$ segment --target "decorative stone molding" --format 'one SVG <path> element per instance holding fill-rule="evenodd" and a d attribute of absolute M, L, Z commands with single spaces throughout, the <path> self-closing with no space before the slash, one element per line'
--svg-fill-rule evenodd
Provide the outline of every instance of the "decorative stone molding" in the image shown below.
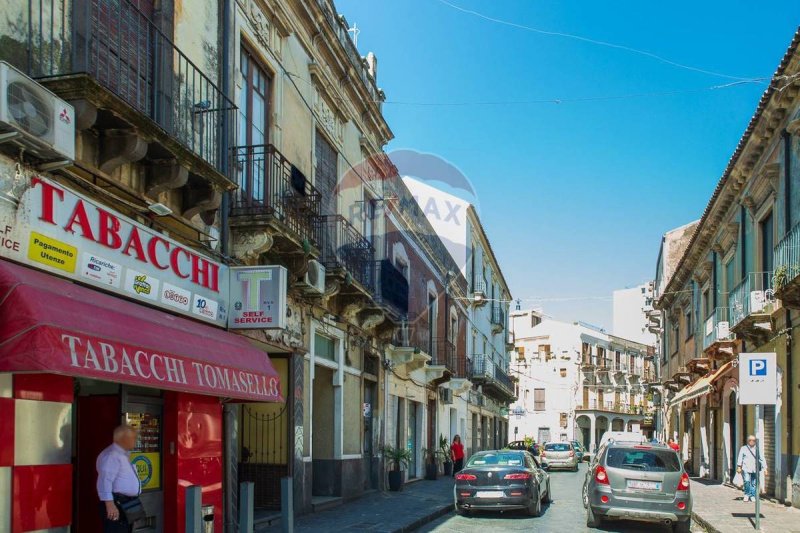
<path fill-rule="evenodd" d="M 239 230 L 235 231 L 233 242 L 233 254 L 247 265 L 253 266 L 257 264 L 260 255 L 268 251 L 272 246 L 274 242 L 274 238 L 271 232 L 265 229 L 258 230 Z"/>
<path fill-rule="evenodd" d="M 750 214 L 752 216 L 757 206 L 754 198 L 750 195 L 742 196 L 741 203 Z"/>
<path fill-rule="evenodd" d="M 82 131 L 90 128 L 95 124 L 97 117 L 98 109 L 94 104 L 85 99 L 80 99 L 76 100 L 70 100 L 70 104 L 73 106 L 75 113 L 75 127 L 77 131 Z"/>
<path fill-rule="evenodd" d="M 371 330 L 384 322 L 386 317 L 382 311 L 378 309 L 370 309 L 363 311 L 360 315 L 360 323 L 362 329 L 367 330 Z"/>
<path fill-rule="evenodd" d="M 199 214 L 201 218 L 206 224 L 212 225 L 218 208 L 219 208 L 222 198 L 222 193 L 209 183 L 189 185 L 184 187 L 184 206 L 189 206 L 184 209 L 183 214 L 185 218 L 190 219 Z"/>
<path fill-rule="evenodd" d="M 106 174 L 110 174 L 122 165 L 138 161 L 142 159 L 146 154 L 148 147 L 148 143 L 133 130 L 106 130 L 101 144 L 99 169 Z"/>
<path fill-rule="evenodd" d="M 174 160 L 160 162 L 153 165 L 151 173 L 147 180 L 147 186 L 145 194 L 151 198 L 155 199 L 160 194 L 164 192 L 182 187 L 188 182 L 188 169 L 180 165 Z"/>

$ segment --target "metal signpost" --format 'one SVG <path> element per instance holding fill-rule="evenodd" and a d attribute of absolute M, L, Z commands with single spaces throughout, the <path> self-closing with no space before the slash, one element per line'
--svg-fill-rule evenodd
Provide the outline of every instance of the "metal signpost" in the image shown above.
<path fill-rule="evenodd" d="M 776 353 L 741 353 L 738 358 L 739 380 L 739 405 L 755 405 L 756 409 L 755 424 L 756 445 L 755 506 L 755 530 L 760 530 L 761 515 L 760 510 L 760 489 L 761 461 L 759 431 L 759 422 L 762 418 L 762 405 L 775 405 L 777 401 L 777 370 Z"/>

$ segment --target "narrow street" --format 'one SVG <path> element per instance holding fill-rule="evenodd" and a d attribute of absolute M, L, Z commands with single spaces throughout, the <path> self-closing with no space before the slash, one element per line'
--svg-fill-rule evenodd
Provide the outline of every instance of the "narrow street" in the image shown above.
<path fill-rule="evenodd" d="M 537 518 L 530 517 L 521 512 L 503 513 L 480 513 L 469 516 L 459 516 L 452 512 L 420 529 L 419 531 L 441 533 L 454 532 L 522 531 L 553 532 L 580 531 L 596 531 L 638 533 L 663 533 L 672 532 L 671 528 L 653 524 L 646 524 L 624 521 L 610 522 L 601 529 L 590 529 L 585 526 L 585 513 L 581 501 L 581 491 L 587 465 L 582 464 L 578 473 L 560 471 L 551 473 L 551 486 L 553 493 L 553 502 L 545 507 L 542 516 Z M 705 530 L 695 524 L 691 531 L 701 532 Z"/>

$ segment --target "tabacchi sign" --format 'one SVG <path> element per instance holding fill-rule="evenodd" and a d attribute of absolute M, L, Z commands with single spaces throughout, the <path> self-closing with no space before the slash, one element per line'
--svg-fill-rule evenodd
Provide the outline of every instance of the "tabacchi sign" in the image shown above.
<path fill-rule="evenodd" d="M 0 256 L 8 258 L 153 305 L 162 307 L 222 326 L 227 324 L 227 267 L 202 255 L 147 227 L 101 206 L 59 184 L 41 177 L 34 177 L 16 207 L 10 202 L 0 202 Z"/>
<path fill-rule="evenodd" d="M 61 333 L 61 341 L 70 357 L 68 361 L 53 361 L 54 371 L 62 370 L 68 373 L 78 370 L 83 375 L 114 381 L 133 382 L 153 386 L 159 383 L 166 388 L 192 391 L 202 393 L 265 401 L 280 401 L 280 385 L 278 377 L 207 362 L 194 360 L 176 355 L 154 352 L 137 347 L 107 341 L 98 338 L 70 333 Z"/>

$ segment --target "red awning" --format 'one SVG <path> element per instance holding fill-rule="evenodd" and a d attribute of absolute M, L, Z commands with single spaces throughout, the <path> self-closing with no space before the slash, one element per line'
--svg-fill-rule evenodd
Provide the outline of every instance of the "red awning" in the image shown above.
<path fill-rule="evenodd" d="M 78 285 L 38 271 L 0 260 L 0 372 L 47 372 L 105 380 L 151 387 L 257 401 L 282 401 L 279 378 L 266 353 L 253 346 L 243 337 Z"/>

